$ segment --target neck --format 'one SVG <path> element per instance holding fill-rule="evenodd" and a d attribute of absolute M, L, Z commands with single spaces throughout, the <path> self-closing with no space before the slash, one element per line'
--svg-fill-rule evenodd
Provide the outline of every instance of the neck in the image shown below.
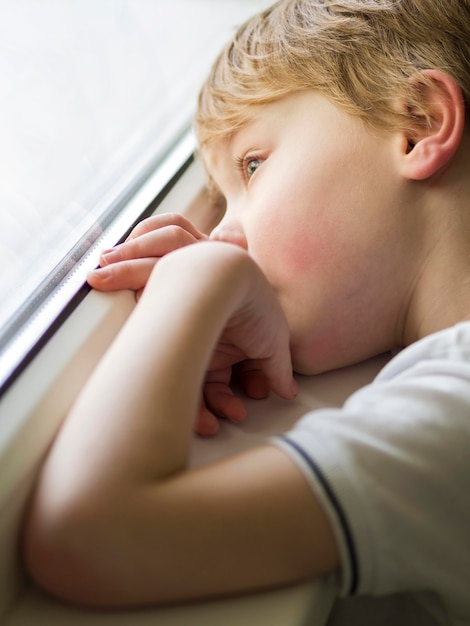
<path fill-rule="evenodd" d="M 427 219 L 427 227 L 426 245 L 413 281 L 404 320 L 403 340 L 406 345 L 429 334 L 470 318 L 470 220 L 469 201 L 464 202 L 455 193 L 453 198 L 448 188 L 443 187 L 444 194 L 436 194 L 434 206 L 427 207 L 428 214 L 433 216 L 433 220 Z M 470 194 L 465 199 L 470 198 Z"/>

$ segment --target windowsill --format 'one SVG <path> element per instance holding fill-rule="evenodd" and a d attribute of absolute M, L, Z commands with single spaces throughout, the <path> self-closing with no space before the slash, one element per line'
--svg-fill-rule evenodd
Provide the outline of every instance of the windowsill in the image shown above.
<path fill-rule="evenodd" d="M 325 623 L 333 601 L 334 595 L 333 587 L 325 582 L 315 582 L 284 589 L 236 598 L 226 599 L 168 608 L 160 608 L 136 611 L 102 612 L 77 609 L 56 602 L 34 589 L 26 590 L 20 601 L 6 620 L 3 626 L 36 626 L 43 624 L 49 626 L 115 626 L 119 624 L 137 626 L 217 626 L 224 624 L 239 626 L 300 626 L 310 622 L 320 626 Z"/>

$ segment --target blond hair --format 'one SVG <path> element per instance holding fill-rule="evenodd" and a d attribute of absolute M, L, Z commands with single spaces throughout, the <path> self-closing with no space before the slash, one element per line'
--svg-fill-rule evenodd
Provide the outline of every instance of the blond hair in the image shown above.
<path fill-rule="evenodd" d="M 462 90 L 467 112 L 470 101 L 470 0 L 281 0 L 240 27 L 232 39 L 222 51 L 200 93 L 195 122 L 196 133 L 200 147 L 217 138 L 229 135 L 244 126 L 253 115 L 253 106 L 266 104 L 298 90 L 315 89 L 346 112 L 361 117 L 370 127 L 384 130 L 409 126 L 411 116 L 396 106 L 398 95 L 417 119 L 426 119 L 417 90 L 410 79 L 423 69 L 439 69 L 451 75 Z"/>

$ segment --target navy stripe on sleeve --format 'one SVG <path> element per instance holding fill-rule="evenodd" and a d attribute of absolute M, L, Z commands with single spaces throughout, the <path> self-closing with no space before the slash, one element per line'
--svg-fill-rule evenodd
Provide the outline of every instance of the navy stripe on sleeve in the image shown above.
<path fill-rule="evenodd" d="M 358 564 L 356 552 L 352 535 L 346 516 L 336 496 L 327 480 L 319 468 L 315 463 L 304 451 L 298 444 L 290 439 L 286 436 L 280 436 L 280 439 L 287 443 L 299 453 L 306 462 L 321 484 L 333 507 L 336 513 L 345 537 L 346 544 L 349 555 L 351 568 L 351 582 L 349 592 L 352 596 L 357 592 L 359 575 L 358 574 Z"/>

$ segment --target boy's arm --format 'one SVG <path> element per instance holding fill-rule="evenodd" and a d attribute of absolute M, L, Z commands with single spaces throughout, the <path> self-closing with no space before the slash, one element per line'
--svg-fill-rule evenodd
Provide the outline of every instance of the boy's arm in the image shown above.
<path fill-rule="evenodd" d="M 212 243 L 189 247 L 167 256 L 157 267 L 136 310 L 96 370 L 65 423 L 45 465 L 25 526 L 24 547 L 27 567 L 41 585 L 65 599 L 90 605 L 131 605 L 182 600 L 263 588 L 293 582 L 337 569 L 339 556 L 328 520 L 302 474 L 280 449 L 267 445 L 208 467 L 187 470 L 192 427 L 206 370 L 217 373 L 242 356 L 259 360 L 273 390 L 285 397 L 293 396 L 287 329 L 280 307 L 260 271 L 242 250 L 227 244 Z"/>
<path fill-rule="evenodd" d="M 158 260 L 173 250 L 207 240 L 208 236 L 203 233 L 183 215 L 174 213 L 166 213 L 150 217 L 140 222 L 133 230 L 125 242 L 103 253 L 100 260 L 100 267 L 89 275 L 88 282 L 96 289 L 104 291 L 131 289 L 136 291 L 137 297 L 141 295 L 153 269 Z M 219 429 L 218 417 L 222 417 L 237 422 L 243 421 L 247 415 L 243 401 L 232 393 L 230 386 L 230 377 L 218 375 L 216 382 L 208 380 L 200 403 L 198 415 L 194 423 L 194 430 L 205 437 L 216 434 Z M 267 397 L 269 390 L 265 380 L 256 363 L 248 362 L 237 367 L 237 375 L 242 388 L 249 397 L 259 399 Z"/>

